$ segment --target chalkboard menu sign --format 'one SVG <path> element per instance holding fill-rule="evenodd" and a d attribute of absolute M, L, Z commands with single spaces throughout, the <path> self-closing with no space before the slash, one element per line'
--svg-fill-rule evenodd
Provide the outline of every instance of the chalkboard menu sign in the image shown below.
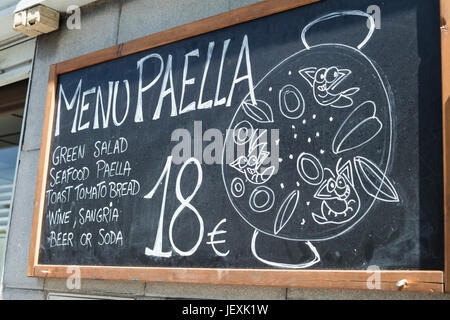
<path fill-rule="evenodd" d="M 51 66 L 37 189 L 29 271 L 29 276 L 68 277 L 67 266 L 79 266 L 82 278 L 257 285 L 370 288 L 372 278 L 380 274 L 381 289 L 442 291 L 444 262 L 441 82 L 439 7 L 436 1 L 420 0 L 377 1 L 356 0 L 298 1 L 267 1 L 152 35 Z"/>

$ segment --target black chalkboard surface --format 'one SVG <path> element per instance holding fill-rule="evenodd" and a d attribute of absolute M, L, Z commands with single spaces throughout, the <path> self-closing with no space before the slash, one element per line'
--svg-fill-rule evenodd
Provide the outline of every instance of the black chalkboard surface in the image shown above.
<path fill-rule="evenodd" d="M 441 81 L 438 2 L 425 0 L 332 0 L 292 9 L 61 74 L 57 81 L 38 263 L 42 265 L 73 265 L 139 267 L 365 270 L 373 265 L 386 270 L 443 270 Z"/>

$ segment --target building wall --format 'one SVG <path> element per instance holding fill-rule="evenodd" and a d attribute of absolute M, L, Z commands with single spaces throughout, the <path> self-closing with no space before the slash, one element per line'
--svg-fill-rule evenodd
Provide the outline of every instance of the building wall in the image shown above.
<path fill-rule="evenodd" d="M 146 299 L 188 298 L 223 299 L 405 299 L 447 299 L 448 295 L 436 294 L 391 293 L 368 291 L 315 290 L 260 287 L 243 287 L 176 284 L 82 280 L 80 289 L 71 290 L 67 288 L 65 279 L 53 279 L 31 278 L 26 276 L 33 210 L 33 204 L 37 174 L 49 65 L 94 51 L 227 11 L 256 2 L 256 0 L 102 0 L 81 9 L 81 30 L 68 30 L 64 19 L 58 31 L 38 37 L 37 42 L 26 115 L 26 122 L 23 143 L 21 148 L 16 187 L 7 245 L 3 284 L 3 299 L 46 299 L 48 294 L 55 292 L 100 295 Z"/>

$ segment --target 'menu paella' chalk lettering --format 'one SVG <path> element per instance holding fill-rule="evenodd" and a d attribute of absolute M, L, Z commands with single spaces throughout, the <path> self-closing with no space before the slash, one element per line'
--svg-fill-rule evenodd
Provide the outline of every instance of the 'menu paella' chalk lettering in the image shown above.
<path fill-rule="evenodd" d="M 78 85 L 72 94 L 66 92 L 63 84 L 59 84 L 57 107 L 57 116 L 55 136 L 59 135 L 61 112 L 70 112 L 73 119 L 73 124 L 70 131 L 72 133 L 88 129 L 108 128 L 111 121 L 114 126 L 120 126 L 127 120 L 129 113 L 133 112 L 134 116 L 130 115 L 131 121 L 138 122 L 144 121 L 143 106 L 152 108 L 152 120 L 158 120 L 161 116 L 162 108 L 165 100 L 170 100 L 170 116 L 172 117 L 192 111 L 210 108 L 223 105 L 230 107 L 233 100 L 233 96 L 236 86 L 242 82 L 246 83 L 251 101 L 255 103 L 248 38 L 245 34 L 241 42 L 239 54 L 233 68 L 234 76 L 230 86 L 224 89 L 221 84 L 222 80 L 223 68 L 230 68 L 229 64 L 224 66 L 227 51 L 230 44 L 230 38 L 223 42 L 221 59 L 219 63 L 220 69 L 216 79 L 216 74 L 211 75 L 208 73 L 215 42 L 210 42 L 207 53 L 202 52 L 203 55 L 200 60 L 200 50 L 196 49 L 185 54 L 182 75 L 180 79 L 174 79 L 173 60 L 181 58 L 170 53 L 165 60 L 158 52 L 150 54 L 138 60 L 136 72 L 138 76 L 138 84 L 136 92 L 130 92 L 129 79 L 105 81 L 94 87 L 88 88 L 83 84 L 83 78 L 79 79 Z M 202 76 L 200 81 L 194 77 L 188 79 L 189 65 L 193 59 L 204 61 Z M 215 94 L 208 100 L 203 101 L 204 95 L 205 79 L 214 78 L 217 83 Z M 154 101 L 143 101 L 144 93 L 153 88 L 160 81 L 162 86 L 158 91 L 158 98 Z M 188 86 L 198 93 L 198 100 L 189 102 L 185 101 L 185 94 Z M 126 104 L 117 106 L 117 98 L 119 94 L 125 94 L 127 98 Z M 90 108 L 96 109 L 91 120 L 84 116 Z M 137 96 L 136 106 L 130 106 L 130 94 Z M 181 92 L 176 91 L 175 82 L 181 83 Z M 220 93 L 226 89 L 228 93 L 222 98 L 218 98 Z"/>

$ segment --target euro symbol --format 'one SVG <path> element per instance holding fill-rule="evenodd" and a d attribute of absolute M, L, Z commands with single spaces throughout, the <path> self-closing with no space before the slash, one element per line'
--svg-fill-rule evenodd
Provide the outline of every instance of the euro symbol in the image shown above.
<path fill-rule="evenodd" d="M 212 232 L 211 232 L 206 235 L 210 237 L 210 241 L 206 243 L 211 245 L 214 251 L 218 256 L 222 256 L 223 257 L 228 255 L 229 254 L 229 250 L 225 253 L 222 252 L 218 250 L 215 246 L 217 244 L 225 243 L 227 241 L 223 240 L 214 240 L 215 236 L 220 234 L 224 234 L 228 232 L 224 230 L 217 230 L 220 225 L 226 222 L 226 219 L 224 218 L 216 225 Z"/>

